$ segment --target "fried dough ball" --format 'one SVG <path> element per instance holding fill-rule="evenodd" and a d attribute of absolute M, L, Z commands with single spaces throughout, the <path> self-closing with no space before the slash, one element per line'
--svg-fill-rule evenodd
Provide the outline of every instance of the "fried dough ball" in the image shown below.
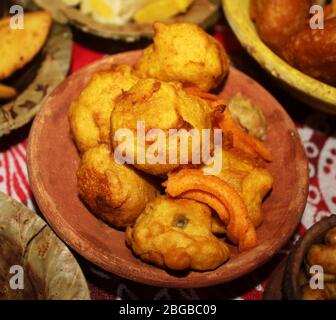
<path fill-rule="evenodd" d="M 205 91 L 218 87 L 228 73 L 229 67 L 229 59 L 224 49 L 220 43 L 196 25 L 188 23 L 177 23 L 169 25 L 158 22 L 154 24 L 154 30 L 155 34 L 153 40 L 154 43 L 144 50 L 143 54 L 135 68 L 138 75 L 144 78 L 154 78 L 165 81 L 178 81 L 187 86 L 197 87 Z"/>
<path fill-rule="evenodd" d="M 116 163 L 109 147 L 103 144 L 85 152 L 82 158 L 77 174 L 79 194 L 81 198 L 95 214 L 103 220 L 112 225 L 118 227 L 123 227 L 132 225 L 143 210 L 148 202 L 154 199 L 159 193 L 152 183 L 134 169 L 128 166 Z"/>
<path fill-rule="evenodd" d="M 78 99 L 73 102 L 70 108 L 70 124 L 73 136 L 76 142 L 78 149 L 82 153 L 93 147 L 97 146 L 101 143 L 110 144 L 110 116 L 114 106 L 114 99 L 125 90 L 129 89 L 138 81 L 137 77 L 133 75 L 130 67 L 125 65 L 115 67 L 108 71 L 99 72 L 93 75 L 92 79 L 80 95 Z"/>
<path fill-rule="evenodd" d="M 252 17 L 255 21 L 258 32 L 261 38 L 270 48 L 276 52 L 280 52 L 286 43 L 291 44 L 288 40 L 289 37 L 305 28 L 307 19 L 309 18 L 310 0 L 252 0 L 251 5 Z"/>
<path fill-rule="evenodd" d="M 225 262 L 230 257 L 230 251 L 226 244 L 214 236 L 211 231 L 211 210 L 206 206 L 191 200 L 187 200 L 183 199 L 177 200 L 165 197 L 160 197 L 148 204 L 145 210 L 140 216 L 133 227 L 127 228 L 126 235 L 126 242 L 141 259 L 159 266 L 174 270 L 180 270 L 191 269 L 200 271 L 209 270 L 213 270 Z"/>
<path fill-rule="evenodd" d="M 180 145 L 184 145 L 178 139 L 176 147 L 169 143 L 169 130 L 173 129 L 177 130 L 181 129 L 185 129 L 184 134 L 188 133 L 190 129 L 196 129 L 202 138 L 200 130 L 212 128 L 209 106 L 205 101 L 197 97 L 187 94 L 179 83 L 169 83 L 151 79 L 141 79 L 136 85 L 116 99 L 116 103 L 115 108 L 111 115 L 111 127 L 112 141 L 115 151 L 118 147 L 126 151 L 127 163 L 131 163 L 140 170 L 153 175 L 164 175 L 177 168 L 181 165 L 180 156 Z M 159 143 L 157 139 L 142 145 L 137 143 L 146 137 L 139 137 L 137 128 L 140 122 L 144 124 L 146 133 L 158 129 L 165 134 Z M 124 129 L 129 129 L 133 133 L 134 141 L 117 139 L 119 131 Z M 187 148 L 181 147 L 181 155 L 185 156 L 187 164 L 191 162 L 192 158 L 191 151 L 191 143 L 188 143 Z M 169 156 L 173 154 L 177 154 L 175 164 L 170 161 Z M 155 147 L 162 147 L 163 152 L 156 154 L 154 151 Z M 140 152 L 145 156 L 137 157 Z M 201 151 L 201 146 L 197 149 Z M 133 155 L 135 159 L 130 159 Z"/>
<path fill-rule="evenodd" d="M 318 265 L 322 266 L 325 273 L 336 274 L 336 246 L 330 245 L 322 245 L 316 244 L 311 247 L 307 255 L 307 262 L 310 266 L 314 265 Z"/>
<path fill-rule="evenodd" d="M 313 30 L 308 27 L 291 37 L 282 51 L 283 58 L 291 65 L 312 77 L 324 82 L 336 86 L 336 18 L 333 18 L 324 22 L 324 29 L 322 30 L 317 29 Z"/>
<path fill-rule="evenodd" d="M 273 177 L 267 169 L 261 167 L 251 159 L 238 152 L 230 150 L 223 150 L 222 155 L 222 169 L 220 173 L 216 175 L 238 192 L 244 201 L 248 211 L 249 217 L 256 228 L 261 224 L 263 219 L 262 206 L 263 199 L 271 189 L 273 185 Z"/>

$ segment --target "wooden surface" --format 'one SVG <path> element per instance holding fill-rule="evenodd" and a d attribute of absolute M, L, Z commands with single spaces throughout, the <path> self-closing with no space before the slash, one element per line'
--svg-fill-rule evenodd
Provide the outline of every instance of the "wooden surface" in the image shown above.
<path fill-rule="evenodd" d="M 220 95 L 229 100 L 240 91 L 262 109 L 266 117 L 269 128 L 267 142 L 275 161 L 268 166 L 275 178 L 274 189 L 263 205 L 265 216 L 262 226 L 258 230 L 259 245 L 255 249 L 239 254 L 234 254 L 228 263 L 211 272 L 191 272 L 182 276 L 176 276 L 156 267 L 144 263 L 135 257 L 124 243 L 124 233 L 109 227 L 91 214 L 77 196 L 76 173 L 79 162 L 79 157 L 75 146 L 71 138 L 68 120 L 68 108 L 72 101 L 77 97 L 88 82 L 95 71 L 109 69 L 112 64 L 128 63 L 132 65 L 138 58 L 141 52 L 135 51 L 108 57 L 82 69 L 68 78 L 44 101 L 41 111 L 36 117 L 30 134 L 28 152 L 28 166 L 31 186 L 38 204 L 47 220 L 60 237 L 83 256 L 106 270 L 126 278 L 143 283 L 165 287 L 202 287 L 230 281 L 248 273 L 270 259 L 289 239 L 299 222 L 306 203 L 308 188 L 308 178 L 307 161 L 297 132 L 293 123 L 285 111 L 272 96 L 253 80 L 232 67 L 229 76 Z"/>

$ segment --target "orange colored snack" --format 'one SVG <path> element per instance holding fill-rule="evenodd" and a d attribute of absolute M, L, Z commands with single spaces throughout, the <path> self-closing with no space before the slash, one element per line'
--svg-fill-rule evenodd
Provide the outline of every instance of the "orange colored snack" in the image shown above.
<path fill-rule="evenodd" d="M 216 176 L 206 176 L 201 171 L 193 169 L 184 169 L 176 173 L 170 174 L 167 182 L 165 182 L 166 190 L 167 194 L 173 197 L 184 197 L 184 194 L 189 191 L 199 191 L 214 196 L 226 208 L 229 213 L 229 221 L 227 227 L 227 234 L 230 240 L 235 243 L 238 243 L 240 252 L 253 248 L 257 245 L 257 238 L 255 229 L 248 215 L 248 212 L 245 203 L 239 194 L 225 182 Z M 222 221 L 226 221 L 228 217 L 221 212 L 218 212 L 219 216 Z M 212 203 L 204 202 L 211 207 Z"/>

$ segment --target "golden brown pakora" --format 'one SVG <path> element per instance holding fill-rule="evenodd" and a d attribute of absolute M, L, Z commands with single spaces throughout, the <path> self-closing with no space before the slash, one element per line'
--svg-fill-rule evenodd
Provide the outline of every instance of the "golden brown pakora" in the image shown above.
<path fill-rule="evenodd" d="M 137 84 L 117 98 L 115 102 L 115 108 L 111 115 L 111 135 L 112 142 L 115 152 L 118 147 L 123 149 L 128 156 L 127 163 L 131 163 L 140 170 L 153 175 L 164 175 L 177 168 L 181 165 L 180 156 L 185 156 L 187 164 L 191 162 L 191 144 L 187 143 L 186 147 L 180 147 L 182 144 L 179 139 L 174 147 L 170 140 L 169 130 L 174 129 L 177 131 L 181 129 L 186 129 L 184 131 L 175 133 L 186 137 L 190 129 L 195 129 L 199 134 L 202 129 L 211 129 L 212 127 L 209 106 L 205 101 L 197 97 L 187 94 L 179 83 L 167 82 L 151 79 L 140 79 Z M 146 137 L 140 137 L 138 129 L 141 121 L 147 134 L 152 131 L 154 137 L 158 133 L 160 140 L 153 137 L 154 142 L 138 143 Z M 125 129 L 130 130 L 133 134 L 134 140 L 130 139 L 123 140 L 118 138 L 119 132 Z M 175 163 L 171 162 L 169 158 L 173 154 L 177 155 Z M 156 153 L 156 147 L 161 148 L 161 152 Z M 194 148 L 195 153 L 201 149 L 201 145 L 199 148 Z M 143 153 L 143 159 L 137 155 Z M 164 137 L 159 136 L 163 131 Z M 161 129 L 159 133 L 157 129 Z"/>
<path fill-rule="evenodd" d="M 262 40 L 273 50 L 278 53 L 282 50 L 284 45 L 288 42 L 289 37 L 305 28 L 309 16 L 310 0 L 252 0 L 251 5 L 252 19 L 255 21 L 258 32 Z"/>
<path fill-rule="evenodd" d="M 289 64 L 312 77 L 324 82 L 336 86 L 336 18 L 332 18 L 332 19 L 325 21 L 323 30 L 318 29 L 314 30 L 308 27 L 289 38 L 286 44 L 283 48 L 280 54 Z"/>
<path fill-rule="evenodd" d="M 174 270 L 181 270 L 190 269 L 202 271 L 209 270 L 213 270 L 228 260 L 230 253 L 228 246 L 221 240 L 217 239 L 211 232 L 211 210 L 206 206 L 191 200 L 187 200 L 183 199 L 177 200 L 165 197 L 160 197 L 148 204 L 145 210 L 137 220 L 134 226 L 127 228 L 126 235 L 126 242 L 141 259 L 147 262 Z"/>
<path fill-rule="evenodd" d="M 185 86 L 194 86 L 206 91 L 218 87 L 227 74 L 229 69 L 229 59 L 222 45 L 198 26 L 190 23 L 176 23 L 168 25 L 158 22 L 154 24 L 154 33 L 153 44 L 145 49 L 142 56 L 135 67 L 137 73 L 140 77 L 147 78 L 153 78 L 165 81 L 179 81 Z"/>
<path fill-rule="evenodd" d="M 123 91 L 130 89 L 139 80 L 132 72 L 131 66 L 123 65 L 113 67 L 111 70 L 95 73 L 86 87 L 82 92 L 77 100 L 72 103 L 69 114 L 71 130 L 78 148 L 81 153 L 102 143 L 110 144 L 110 117 L 115 105 L 115 98 L 120 95 Z"/>
<path fill-rule="evenodd" d="M 81 160 L 77 174 L 79 194 L 81 198 L 96 215 L 108 223 L 116 227 L 125 227 L 133 224 L 136 219 L 145 208 L 147 203 L 155 198 L 159 194 L 154 184 L 134 169 L 126 165 L 116 163 L 109 147 L 103 144 L 85 152 Z"/>

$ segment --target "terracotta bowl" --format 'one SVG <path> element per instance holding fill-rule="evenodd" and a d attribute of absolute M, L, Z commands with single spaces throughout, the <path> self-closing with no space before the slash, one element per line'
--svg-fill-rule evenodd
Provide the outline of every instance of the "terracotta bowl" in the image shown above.
<path fill-rule="evenodd" d="M 57 234 L 73 248 L 89 260 L 106 270 L 126 278 L 146 284 L 167 287 L 202 287 L 227 282 L 252 271 L 264 263 L 273 255 L 289 240 L 301 218 L 306 202 L 308 186 L 308 165 L 300 139 L 294 124 L 279 103 L 264 89 L 250 78 L 232 67 L 228 78 L 220 95 L 228 100 L 240 92 L 261 108 L 265 114 L 269 128 L 267 143 L 273 154 L 275 161 L 267 166 L 275 178 L 274 189 L 263 205 L 265 215 L 264 222 L 258 230 L 259 245 L 255 249 L 239 254 L 235 253 L 228 263 L 211 272 L 191 272 L 181 275 L 172 274 L 166 271 L 145 263 L 135 257 L 125 244 L 124 233 L 110 227 L 91 214 L 78 197 L 76 182 L 76 172 L 79 162 L 79 156 L 70 134 L 68 119 L 68 110 L 71 103 L 80 93 L 95 72 L 108 69 L 114 64 L 134 64 L 139 57 L 142 51 L 134 51 L 108 57 L 88 66 L 69 77 L 44 101 L 42 108 L 35 120 L 30 135 L 28 153 L 28 165 L 31 185 L 38 204 L 44 215 Z"/>
<path fill-rule="evenodd" d="M 291 300 L 300 300 L 302 297 L 301 288 L 299 284 L 299 274 L 304 262 L 306 255 L 313 244 L 322 243 L 325 235 L 330 228 L 336 227 L 336 215 L 333 215 L 330 217 L 322 220 L 307 231 L 304 235 L 298 242 L 288 258 L 288 262 L 285 270 L 283 282 L 283 288 L 284 298 Z"/>
<path fill-rule="evenodd" d="M 254 59 L 267 71 L 286 89 L 295 96 L 312 107 L 330 113 L 336 114 L 336 88 L 326 84 L 307 75 L 296 69 L 285 62 L 263 43 L 258 34 L 255 26 L 250 17 L 250 4 L 251 0 L 223 0 L 223 8 L 227 19 L 233 31 L 243 46 Z"/>

